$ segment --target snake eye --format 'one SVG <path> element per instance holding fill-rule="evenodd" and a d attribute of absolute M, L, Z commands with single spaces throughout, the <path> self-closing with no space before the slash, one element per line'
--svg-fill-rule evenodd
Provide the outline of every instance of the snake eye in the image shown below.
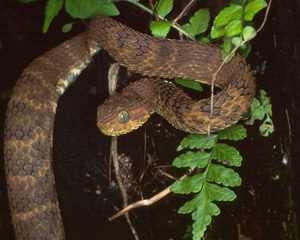
<path fill-rule="evenodd" d="M 129 119 L 129 113 L 126 111 L 121 111 L 118 116 L 118 121 L 121 123 L 126 123 Z"/>

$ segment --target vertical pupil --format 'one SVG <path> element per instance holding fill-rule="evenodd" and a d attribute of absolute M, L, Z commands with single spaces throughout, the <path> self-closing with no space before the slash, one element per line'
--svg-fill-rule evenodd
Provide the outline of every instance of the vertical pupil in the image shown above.
<path fill-rule="evenodd" d="M 129 117 L 129 115 L 127 111 L 121 111 L 118 116 L 118 120 L 120 123 L 124 123 L 128 121 Z"/>

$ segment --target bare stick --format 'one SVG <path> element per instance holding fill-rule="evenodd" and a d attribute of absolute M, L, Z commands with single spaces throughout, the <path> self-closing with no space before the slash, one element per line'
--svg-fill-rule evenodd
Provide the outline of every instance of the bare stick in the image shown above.
<path fill-rule="evenodd" d="M 115 63 L 110 66 L 108 74 L 108 85 L 109 94 L 110 96 L 114 94 L 115 93 L 118 79 L 118 75 L 120 67 L 120 65 L 119 63 Z"/>
<path fill-rule="evenodd" d="M 151 8 L 153 12 L 154 17 L 155 15 L 156 21 L 159 21 L 158 12 L 157 14 L 156 8 L 157 4 L 154 8 L 153 0 L 149 0 L 149 3 Z"/>
<path fill-rule="evenodd" d="M 186 14 L 193 5 L 194 4 L 195 4 L 197 0 L 191 0 L 186 6 L 183 10 L 176 18 L 173 22 L 174 25 L 176 25 L 179 20 Z"/>
<path fill-rule="evenodd" d="M 177 23 L 189 10 L 192 6 L 197 0 L 191 0 L 186 6 L 183 10 L 175 19 L 172 23 L 172 25 L 180 27 Z M 183 38 L 183 34 L 180 30 L 179 32 L 179 36 L 182 41 Z"/>
<path fill-rule="evenodd" d="M 153 204 L 163 198 L 170 193 L 172 192 L 170 191 L 171 185 L 165 189 L 149 199 L 147 199 L 141 200 L 129 205 L 125 208 L 118 212 L 116 214 L 109 218 L 110 221 L 122 215 L 127 213 L 132 210 L 139 207 L 152 205 Z M 190 169 L 188 173 L 182 176 L 178 181 L 181 180 L 190 175 L 193 170 L 194 169 Z"/>
<path fill-rule="evenodd" d="M 159 193 L 149 199 L 140 200 L 140 201 L 134 203 L 129 205 L 120 211 L 116 213 L 116 214 L 109 218 L 110 221 L 113 220 L 118 217 L 129 212 L 130 211 L 136 208 L 144 206 L 148 206 L 156 202 L 170 193 L 170 187 L 172 186 L 170 186 L 168 187 Z"/>
<path fill-rule="evenodd" d="M 120 175 L 118 158 L 118 154 L 117 147 L 118 149 L 117 142 L 117 137 L 113 136 L 111 139 L 110 159 L 112 159 L 115 169 L 115 173 L 117 181 L 119 185 L 120 189 L 123 199 L 123 207 L 127 207 L 128 203 L 128 196 L 125 188 L 123 184 L 122 179 Z M 119 70 L 120 66 L 119 64 L 112 64 L 109 70 L 108 76 L 109 88 L 109 93 L 110 95 L 114 94 L 117 85 L 118 75 Z M 135 229 L 133 226 L 128 213 L 125 216 L 128 224 L 136 240 L 140 240 Z"/>

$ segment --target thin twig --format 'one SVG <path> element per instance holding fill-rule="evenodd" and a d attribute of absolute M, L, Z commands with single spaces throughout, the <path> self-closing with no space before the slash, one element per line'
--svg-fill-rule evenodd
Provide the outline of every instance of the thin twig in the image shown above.
<path fill-rule="evenodd" d="M 167 177 L 175 181 L 178 179 L 176 178 L 170 174 L 160 169 L 158 169 L 158 172 Z"/>
<path fill-rule="evenodd" d="M 108 72 L 108 85 L 109 95 L 111 96 L 115 93 L 117 85 L 118 78 L 118 74 L 120 69 L 120 65 L 119 63 L 115 63 L 111 65 Z"/>
<path fill-rule="evenodd" d="M 179 20 L 185 15 L 196 2 L 198 0 L 191 0 L 186 6 L 181 13 L 177 16 L 173 22 L 174 25 L 176 25 Z"/>
<path fill-rule="evenodd" d="M 288 137 L 289 135 L 289 142 L 291 145 L 292 141 L 292 134 L 290 120 L 289 116 L 288 111 L 289 110 L 285 109 L 287 120 L 288 128 L 289 132 Z"/>
<path fill-rule="evenodd" d="M 175 19 L 172 23 L 175 27 L 176 26 L 180 27 L 181 26 L 176 23 L 189 11 L 189 10 L 197 0 L 191 0 L 186 6 L 183 10 Z M 179 31 L 179 37 L 182 41 L 183 37 L 183 33 Z"/>
<path fill-rule="evenodd" d="M 118 73 L 120 68 L 120 64 L 116 63 L 115 63 L 111 65 L 108 72 L 108 86 L 109 94 L 111 97 L 114 93 L 116 89 L 118 78 Z M 109 180 L 109 184 L 111 184 L 111 178 L 112 180 L 111 174 L 112 170 L 111 169 L 112 163 L 112 159 L 114 159 L 114 154 L 118 154 L 111 149 L 117 149 L 117 146 L 113 146 L 113 142 L 112 140 L 111 147 L 109 162 L 109 169 L 108 174 L 109 174 L 108 178 Z M 116 174 L 118 174 L 118 171 L 116 171 Z"/>
<path fill-rule="evenodd" d="M 139 207 L 152 205 L 154 203 L 161 199 L 170 193 L 171 191 L 170 192 L 171 185 L 159 193 L 149 199 L 147 199 L 141 200 L 129 205 L 125 208 L 118 212 L 116 214 L 109 218 L 110 221 L 113 220 L 118 217 L 122 215 L 127 213 L 132 210 Z"/>
<path fill-rule="evenodd" d="M 111 143 L 110 156 L 113 161 L 115 172 L 116 177 L 123 199 L 123 207 L 127 207 L 128 203 L 128 196 L 121 177 L 119 169 L 118 154 L 117 137 L 115 136 L 114 135 L 111 139 Z M 113 95 L 116 89 L 117 82 L 119 69 L 120 68 L 119 64 L 112 64 L 109 70 L 108 79 L 109 91 L 110 95 Z M 140 240 L 135 229 L 133 226 L 128 213 L 126 213 L 125 216 L 132 233 L 136 240 Z"/>
<path fill-rule="evenodd" d="M 109 218 L 110 221 L 114 220 L 114 219 L 119 217 L 124 214 L 125 214 L 134 209 L 139 207 L 152 205 L 153 204 L 166 196 L 170 193 L 171 193 L 170 189 L 172 185 L 170 185 L 162 191 L 155 195 L 149 199 L 147 199 L 141 200 L 129 205 L 125 208 L 118 212 L 116 214 Z M 182 176 L 178 181 L 182 180 L 186 177 L 189 176 L 193 169 L 190 169 L 188 173 Z"/>
<path fill-rule="evenodd" d="M 241 240 L 241 232 L 240 223 L 237 224 L 238 232 L 238 240 Z"/>
<path fill-rule="evenodd" d="M 153 1 L 154 0 L 149 0 L 149 3 L 151 8 L 153 12 L 154 17 L 155 15 L 156 21 L 159 21 L 158 12 L 157 14 L 156 7 L 158 5 L 154 6 Z"/>

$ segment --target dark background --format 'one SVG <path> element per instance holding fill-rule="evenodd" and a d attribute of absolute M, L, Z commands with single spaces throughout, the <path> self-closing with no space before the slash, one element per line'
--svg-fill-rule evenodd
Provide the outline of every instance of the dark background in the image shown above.
<path fill-rule="evenodd" d="M 236 239 L 245 236 L 255 239 L 298 239 L 299 224 L 296 218 L 299 213 L 300 178 L 299 173 L 300 150 L 299 109 L 300 96 L 299 31 L 299 0 L 273 1 L 265 27 L 252 42 L 253 46 L 249 61 L 254 69 L 266 59 L 267 63 L 264 74 L 257 75 L 258 89 L 263 88 L 271 96 L 274 114 L 273 118 L 276 130 L 272 135 L 266 138 L 259 136 L 257 125 L 248 128 L 248 138 L 235 144 L 243 156 L 243 166 L 237 169 L 243 180 L 241 187 L 234 189 L 238 198 L 233 202 L 216 204 L 221 207 L 221 214 L 213 219 L 206 234 L 206 239 Z M 122 199 L 116 181 L 108 182 L 108 166 L 110 138 L 102 135 L 98 130 L 95 123 L 97 106 L 107 97 L 106 74 L 111 60 L 105 52 L 101 52 L 60 100 L 55 121 L 54 140 L 54 167 L 58 196 L 68 239 L 134 239 L 123 216 L 110 223 L 107 218 L 115 213 L 122 205 Z M 5 112 L 10 92 L 21 73 L 32 60 L 72 36 L 85 30 L 87 23 L 77 20 L 71 33 L 63 34 L 60 28 L 66 23 L 75 21 L 62 11 L 54 20 L 47 34 L 42 34 L 45 2 L 39 1 L 28 4 L 3 0 L 0 4 L 0 95 L 0 129 L 3 134 Z M 170 164 L 178 154 L 175 150 L 179 142 L 186 134 L 176 130 L 158 116 L 153 116 L 144 127 L 132 133 L 119 138 L 119 153 L 124 153 L 132 164 L 132 173 L 124 171 L 128 181 L 131 202 L 141 199 L 141 192 L 145 198 L 149 198 L 173 182 L 158 171 L 158 166 Z M 182 239 L 188 224 L 192 223 L 190 216 L 177 215 L 176 211 L 185 201 L 185 197 L 172 195 L 149 207 L 136 210 L 130 214 L 133 223 L 141 239 Z M 14 239 L 7 199 L 1 133 L 0 176 L 0 239 Z M 148 27 L 150 16 L 134 6 L 124 3 L 117 4 L 121 14 L 118 20 L 140 31 L 149 33 Z M 212 19 L 229 1 L 202 1 L 194 6 L 195 10 L 201 7 L 208 7 L 212 13 Z M 174 18 L 189 1 L 175 1 Z M 264 14 L 264 10 L 255 19 L 256 30 L 260 25 Z M 169 168 L 163 168 L 167 173 L 181 175 L 177 171 Z M 127 84 L 121 73 L 119 88 Z M 139 177 L 145 172 L 145 177 L 139 182 Z M 282 163 L 283 158 L 287 159 L 288 165 Z M 273 179 L 279 175 L 278 181 Z"/>

